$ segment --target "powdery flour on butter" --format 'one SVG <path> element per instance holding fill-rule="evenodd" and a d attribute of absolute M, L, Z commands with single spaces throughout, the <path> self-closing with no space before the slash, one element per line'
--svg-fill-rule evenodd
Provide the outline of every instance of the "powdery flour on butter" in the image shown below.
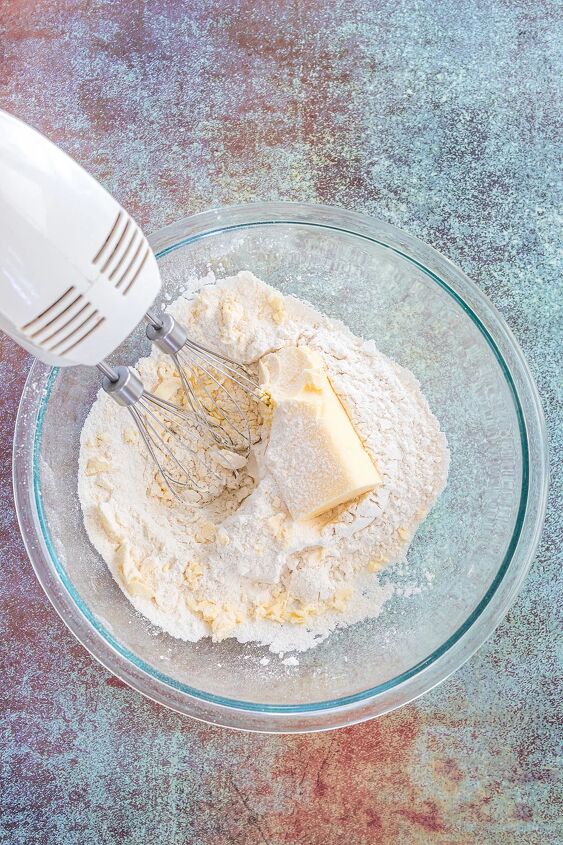
<path fill-rule="evenodd" d="M 101 391 L 85 423 L 81 436 L 79 491 L 86 530 L 117 581 L 136 609 L 171 635 L 192 641 L 208 636 L 269 645 L 272 652 L 303 651 L 323 640 L 336 628 L 378 615 L 392 588 L 380 585 L 377 570 L 404 559 L 412 537 L 445 485 L 450 460 L 446 442 L 414 376 L 379 352 L 373 342 L 357 338 L 342 322 L 331 320 L 297 298 L 285 297 L 246 271 L 202 288 L 192 300 L 180 298 L 168 308 L 195 339 L 242 363 L 253 365 L 265 354 L 288 345 L 306 345 L 321 354 L 334 388 L 382 477 L 382 483 L 370 494 L 303 524 L 291 520 L 263 458 L 271 420 L 267 408 L 251 407 L 250 419 L 256 444 L 248 462 L 235 477 L 227 468 L 205 503 L 178 502 L 163 488 L 126 411 Z M 147 389 L 158 391 L 175 384 L 172 362 L 156 349 L 137 365 Z"/>

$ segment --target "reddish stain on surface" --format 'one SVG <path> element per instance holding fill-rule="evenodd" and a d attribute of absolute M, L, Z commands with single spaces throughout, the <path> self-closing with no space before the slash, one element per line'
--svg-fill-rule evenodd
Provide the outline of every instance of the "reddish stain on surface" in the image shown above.
<path fill-rule="evenodd" d="M 447 832 L 448 828 L 438 803 L 422 795 L 410 775 L 410 767 L 421 727 L 419 717 L 413 708 L 392 714 L 374 722 L 319 736 L 294 738 L 273 765 L 272 780 L 276 789 L 286 796 L 284 810 L 276 813 L 267 813 L 259 818 L 265 841 L 270 837 L 274 842 L 320 845 L 346 840 L 354 843 L 389 842 L 411 830 L 411 842 L 423 842 L 425 835 Z"/>
<path fill-rule="evenodd" d="M 435 779 L 439 782 L 442 788 L 450 793 L 454 793 L 458 791 L 463 780 L 464 776 L 459 764 L 454 758 L 437 756 L 432 763 L 432 768 Z"/>
<path fill-rule="evenodd" d="M 105 681 L 106 685 L 111 687 L 120 688 L 127 688 L 127 684 L 126 684 L 120 679 L 112 675 Z"/>
<path fill-rule="evenodd" d="M 398 813 L 403 816 L 414 824 L 419 826 L 430 832 L 444 832 L 445 826 L 439 817 L 439 812 L 435 802 L 427 801 L 425 804 L 426 809 L 422 811 L 416 811 L 403 808 L 398 810 Z"/>

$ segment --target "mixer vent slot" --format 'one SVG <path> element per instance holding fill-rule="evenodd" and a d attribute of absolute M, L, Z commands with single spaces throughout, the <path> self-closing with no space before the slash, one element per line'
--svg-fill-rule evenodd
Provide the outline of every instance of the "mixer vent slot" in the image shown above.
<path fill-rule="evenodd" d="M 99 312 L 96 312 L 92 317 L 98 317 L 92 325 L 90 318 L 88 321 L 89 325 L 85 329 L 78 338 L 73 337 L 69 345 L 56 351 L 62 355 L 68 354 L 73 349 L 81 343 L 100 327 L 104 323 L 106 318 L 98 316 Z M 69 340 L 68 336 L 65 341 Z"/>
<path fill-rule="evenodd" d="M 109 251 L 110 245 L 113 241 L 115 233 L 119 230 L 120 224 L 124 215 L 122 211 L 120 211 L 117 216 L 112 228 L 108 234 L 105 240 L 93 259 L 93 264 L 99 264 L 103 259 L 105 254 Z"/>
<path fill-rule="evenodd" d="M 132 257 L 127 267 L 117 282 L 116 287 L 125 295 L 127 294 L 137 279 L 149 256 L 150 249 L 143 238 Z"/>
<path fill-rule="evenodd" d="M 120 211 L 106 239 L 93 260 L 94 265 L 98 266 L 101 273 L 107 276 L 108 280 L 124 295 L 128 293 L 138 276 L 148 257 L 149 249 L 147 242 L 139 229 L 134 223 L 124 212 Z"/>
<path fill-rule="evenodd" d="M 46 328 L 54 323 L 74 306 L 81 297 L 81 295 L 76 293 L 75 287 L 71 286 L 55 301 L 31 320 L 25 324 L 21 326 L 21 331 L 28 336 L 34 337 Z"/>
<path fill-rule="evenodd" d="M 80 343 L 101 325 L 105 318 L 100 318 L 99 311 L 71 286 L 63 295 L 33 319 L 21 327 L 22 332 L 36 345 L 48 351 L 64 355 Z"/>

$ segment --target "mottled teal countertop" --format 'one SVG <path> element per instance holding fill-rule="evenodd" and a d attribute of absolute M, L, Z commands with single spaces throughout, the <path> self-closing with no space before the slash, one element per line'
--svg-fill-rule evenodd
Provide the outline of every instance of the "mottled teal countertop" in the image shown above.
<path fill-rule="evenodd" d="M 558 3 L 497 0 L 391 2 L 299 0 L 191 0 L 130 2 L 115 0 L 9 0 L 0 5 L 0 105 L 44 131 L 100 179 L 149 231 L 208 207 L 260 199 L 309 200 L 369 212 L 422 238 L 460 265 L 492 299 L 522 345 L 540 390 L 551 435 L 552 485 L 546 528 L 537 558 L 517 603 L 489 641 L 455 676 L 415 703 L 375 721 L 326 735 L 279 737 L 238 734 L 198 724 L 157 707 L 109 675 L 79 645 L 51 609 L 34 576 L 19 537 L 10 488 L 10 452 L 13 422 L 29 359 L 4 338 L 0 342 L 0 598 L 2 610 L 2 843 L 165 843 L 169 845 L 335 845 L 342 842 L 405 845 L 546 845 L 563 840 L 557 805 L 562 775 L 558 772 L 557 601 L 561 604 L 562 477 L 555 455 L 561 444 L 561 271 L 557 225 L 562 196 L 558 159 L 562 27 Z"/>

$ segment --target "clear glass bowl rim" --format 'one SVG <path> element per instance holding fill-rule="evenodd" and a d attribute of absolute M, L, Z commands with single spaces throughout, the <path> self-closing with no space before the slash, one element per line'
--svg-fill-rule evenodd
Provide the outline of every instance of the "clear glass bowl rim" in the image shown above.
<path fill-rule="evenodd" d="M 490 635 L 513 603 L 531 564 L 540 537 L 545 513 L 548 481 L 545 426 L 538 392 L 521 350 L 500 314 L 470 279 L 433 248 L 393 226 L 366 215 L 326 206 L 282 202 L 250 204 L 211 210 L 178 221 L 155 232 L 148 239 L 158 258 L 191 242 L 226 231 L 275 224 L 299 224 L 347 233 L 376 243 L 401 255 L 449 293 L 480 331 L 494 353 L 509 386 L 520 427 L 523 469 L 520 506 L 511 542 L 489 589 L 464 623 L 440 647 L 406 672 L 380 685 L 348 697 L 303 705 L 263 705 L 216 696 L 185 686 L 152 669 L 116 642 L 91 614 L 74 589 L 54 551 L 42 506 L 38 467 L 42 418 L 56 371 L 38 361 L 33 363 L 20 400 L 14 436 L 13 477 L 16 509 L 24 543 L 37 576 L 53 606 L 80 642 L 111 672 L 148 697 L 179 712 L 207 722 L 240 729 L 271 732 L 305 732 L 340 727 L 383 714 L 422 695 L 458 669 Z"/>

